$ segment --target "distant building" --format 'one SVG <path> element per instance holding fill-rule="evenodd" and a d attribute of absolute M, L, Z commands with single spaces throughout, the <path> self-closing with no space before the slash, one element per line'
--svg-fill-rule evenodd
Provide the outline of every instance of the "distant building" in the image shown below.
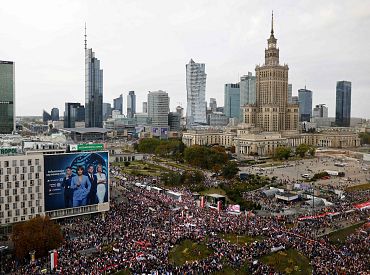
<path fill-rule="evenodd" d="M 299 97 L 297 96 L 292 96 L 292 104 L 299 104 Z"/>
<path fill-rule="evenodd" d="M 318 106 L 317 104 L 313 110 L 313 112 L 312 117 L 315 118 L 328 118 L 328 107 L 323 104 L 319 104 Z"/>
<path fill-rule="evenodd" d="M 304 89 L 300 89 L 298 90 L 299 104 L 299 113 L 300 121 L 307 121 L 309 122 L 312 116 L 312 91 L 305 88 Z"/>
<path fill-rule="evenodd" d="M 211 110 L 211 112 L 216 112 L 217 108 L 217 102 L 215 98 L 210 98 L 210 101 L 209 106 Z"/>
<path fill-rule="evenodd" d="M 136 124 L 139 125 L 149 125 L 151 124 L 151 120 L 148 116 L 148 113 L 137 113 L 134 115 L 136 122 Z"/>
<path fill-rule="evenodd" d="M 188 125 L 197 124 L 206 124 L 206 103 L 205 99 L 206 81 L 205 64 L 200 63 L 196 63 L 191 59 L 189 63 L 186 66 L 186 77 L 187 99 L 187 113 L 186 113 Z"/>
<path fill-rule="evenodd" d="M 240 106 L 244 106 L 246 104 L 255 104 L 256 102 L 256 76 L 253 76 L 251 72 L 247 72 L 249 73 L 247 75 L 243 75 L 240 79 Z"/>
<path fill-rule="evenodd" d="M 79 103 L 65 103 L 64 122 L 64 128 L 75 128 L 76 126 L 76 122 L 79 121 L 83 121 L 84 117 L 84 106 L 83 106 Z"/>
<path fill-rule="evenodd" d="M 336 126 L 341 127 L 349 127 L 350 125 L 351 111 L 351 82 L 349 81 L 338 81 L 336 87 L 336 111 L 335 122 Z"/>
<path fill-rule="evenodd" d="M 51 120 L 54 121 L 59 121 L 59 109 L 57 108 L 52 108 L 51 113 Z"/>
<path fill-rule="evenodd" d="M 152 121 L 152 125 L 155 126 L 164 127 L 168 127 L 168 123 L 169 103 L 169 98 L 167 92 L 166 92 L 159 90 L 160 91 L 149 92 L 148 95 L 148 116 Z"/>
<path fill-rule="evenodd" d="M 136 113 L 136 96 L 134 91 L 129 91 L 129 95 L 127 97 L 127 117 L 129 118 L 133 118 L 135 113 Z"/>
<path fill-rule="evenodd" d="M 11 134 L 15 129 L 15 84 L 15 71 L 14 62 L 10 61 L 0 61 L 0 134 Z"/>
<path fill-rule="evenodd" d="M 123 114 L 123 96 L 122 94 L 117 98 L 113 99 L 113 110 L 117 110 L 121 113 L 119 114 Z"/>
<path fill-rule="evenodd" d="M 51 120 L 51 115 L 47 112 L 44 110 L 43 111 L 43 116 L 42 114 L 43 123 L 46 124 Z"/>
<path fill-rule="evenodd" d="M 180 117 L 183 118 L 184 114 L 183 115 L 184 108 L 180 106 L 177 106 L 176 108 L 176 112 L 179 113 Z"/>
<path fill-rule="evenodd" d="M 112 116 L 112 111 L 111 104 L 109 103 L 103 103 L 103 120 L 105 121 L 110 117 Z"/>
<path fill-rule="evenodd" d="M 211 126 L 226 126 L 229 122 L 229 118 L 224 114 L 220 112 L 215 112 L 207 115 L 207 124 Z"/>
<path fill-rule="evenodd" d="M 170 112 L 168 115 L 168 122 L 170 129 L 170 131 L 180 131 L 181 129 L 180 125 L 181 117 L 179 113 L 175 112 Z"/>
<path fill-rule="evenodd" d="M 148 106 L 147 102 L 143 102 L 142 105 L 142 113 L 148 113 Z"/>
<path fill-rule="evenodd" d="M 292 98 L 292 84 L 288 84 L 288 103 L 293 103 Z"/>
<path fill-rule="evenodd" d="M 227 117 L 232 118 L 239 118 L 240 112 L 240 88 L 239 83 L 235 83 L 237 84 L 225 84 L 224 93 L 224 113 Z"/>

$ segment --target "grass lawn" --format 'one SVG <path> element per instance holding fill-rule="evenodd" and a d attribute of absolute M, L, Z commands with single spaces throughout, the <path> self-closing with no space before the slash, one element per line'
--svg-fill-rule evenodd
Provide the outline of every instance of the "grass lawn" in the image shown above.
<path fill-rule="evenodd" d="M 259 241 L 263 240 L 263 237 L 261 236 L 252 236 L 246 235 L 228 234 L 224 234 L 223 233 L 222 238 L 234 244 L 244 245 L 246 243 L 251 243 L 255 241 Z"/>
<path fill-rule="evenodd" d="M 208 248 L 205 244 L 201 243 L 197 243 L 191 240 L 184 240 L 179 244 L 173 247 L 169 253 L 169 261 L 175 265 L 179 266 L 184 265 L 186 261 L 190 262 L 203 259 L 207 257 L 212 254 L 212 250 Z"/>
<path fill-rule="evenodd" d="M 346 188 L 347 193 L 348 192 L 355 191 L 365 191 L 370 189 L 370 183 L 364 183 L 366 184 L 362 184 L 353 186 Z"/>
<path fill-rule="evenodd" d="M 346 237 L 355 232 L 357 228 L 361 227 L 364 223 L 364 222 L 357 224 L 341 229 L 331 233 L 328 235 L 330 242 L 336 245 L 340 245 L 344 243 L 346 238 Z"/>
<path fill-rule="evenodd" d="M 222 195 L 225 195 L 226 193 L 222 188 L 216 187 L 213 187 L 209 188 L 205 190 L 200 192 L 201 195 L 214 194 L 214 193 Z"/>
<path fill-rule="evenodd" d="M 309 259 L 294 249 L 289 249 L 267 255 L 262 257 L 261 261 L 268 265 L 272 266 L 278 271 L 287 274 L 312 274 L 312 269 L 309 262 Z"/>

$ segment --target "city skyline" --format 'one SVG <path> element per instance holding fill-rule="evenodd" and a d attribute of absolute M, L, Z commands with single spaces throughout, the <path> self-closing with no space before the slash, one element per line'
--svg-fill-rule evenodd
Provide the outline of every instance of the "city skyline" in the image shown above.
<path fill-rule="evenodd" d="M 186 76 L 183 68 L 190 58 L 206 64 L 207 76 L 206 101 L 210 98 L 216 98 L 219 106 L 223 106 L 223 84 L 237 82 L 241 76 L 251 71 L 263 60 L 262 47 L 266 47 L 265 40 L 270 27 L 270 13 L 274 9 L 275 19 L 274 27 L 279 39 L 279 45 L 283 50 L 280 58 L 289 65 L 289 83 L 293 83 L 293 95 L 297 95 L 297 90 L 305 86 L 314 92 L 313 105 L 324 103 L 329 107 L 329 116 L 335 116 L 335 93 L 337 81 L 346 80 L 352 83 L 352 116 L 370 118 L 370 111 L 366 106 L 370 99 L 367 89 L 370 85 L 367 52 L 367 38 L 364 34 L 370 25 L 370 1 L 343 2 L 327 1 L 316 6 L 309 1 L 303 1 L 291 7 L 287 1 L 269 1 L 245 3 L 239 0 L 234 3 L 218 2 L 211 7 L 208 1 L 200 1 L 195 12 L 192 3 L 174 3 L 162 0 L 159 4 L 138 2 L 113 3 L 107 6 L 99 2 L 90 1 L 62 2 L 50 3 L 45 1 L 23 2 L 24 10 L 19 10 L 19 3 L 5 2 L 5 8 L 0 11 L 0 23 L 12 22 L 11 26 L 0 30 L 3 41 L 0 51 L 0 60 L 12 60 L 17 64 L 15 73 L 16 115 L 41 115 L 43 109 L 50 110 L 53 106 L 62 110 L 65 102 L 84 102 L 83 24 L 87 22 L 89 33 L 89 42 L 98 54 L 105 72 L 104 89 L 104 102 L 111 102 L 123 92 L 136 90 L 138 106 L 146 99 L 147 91 L 165 90 L 171 99 L 171 111 L 181 102 L 186 109 Z M 60 60 L 55 63 L 56 51 Z M 157 42 L 144 44 L 144 40 Z M 48 11 L 39 14 L 37 10 Z M 102 17 L 96 19 L 101 11 Z"/>

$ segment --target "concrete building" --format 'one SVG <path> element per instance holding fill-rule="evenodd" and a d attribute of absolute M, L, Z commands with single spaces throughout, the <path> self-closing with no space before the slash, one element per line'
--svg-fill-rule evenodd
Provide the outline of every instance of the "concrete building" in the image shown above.
<path fill-rule="evenodd" d="M 112 116 L 112 111 L 111 104 L 109 103 L 103 103 L 103 120 L 105 121 L 110 117 Z"/>
<path fill-rule="evenodd" d="M 243 75 L 240 79 L 240 84 L 239 82 L 240 88 L 240 105 L 241 107 L 247 104 L 255 104 L 256 102 L 256 76 L 252 76 L 252 72 L 248 72 L 248 74 L 247 75 Z"/>
<path fill-rule="evenodd" d="M 292 84 L 288 84 L 288 103 L 293 103 L 292 96 Z"/>
<path fill-rule="evenodd" d="M 168 127 L 168 123 L 169 103 L 169 98 L 167 92 L 166 92 L 159 90 L 160 91 L 149 92 L 148 95 L 148 116 L 151 120 L 153 126 L 166 127 Z"/>
<path fill-rule="evenodd" d="M 350 125 L 351 111 L 351 82 L 347 81 L 338 81 L 336 87 L 336 111 L 335 120 L 336 126 L 341 127 L 349 127 Z"/>
<path fill-rule="evenodd" d="M 196 63 L 191 59 L 189 63 L 186 66 L 186 77 L 187 99 L 187 111 L 186 115 L 187 119 L 187 125 L 198 124 L 206 124 L 206 103 L 205 99 L 206 81 L 205 64 L 200 63 Z"/>
<path fill-rule="evenodd" d="M 168 122 L 170 129 L 170 131 L 180 131 L 181 129 L 180 120 L 181 122 L 181 117 L 179 113 L 175 112 L 170 112 L 168 115 Z"/>
<path fill-rule="evenodd" d="M 318 104 L 318 106 L 317 104 L 313 110 L 313 112 L 312 117 L 315 118 L 328 118 L 328 107 L 323 104 Z"/>
<path fill-rule="evenodd" d="M 239 118 L 240 114 L 240 88 L 239 83 L 235 83 L 237 84 L 225 84 L 224 93 L 224 114 L 229 118 Z"/>
<path fill-rule="evenodd" d="M 211 126 L 226 126 L 229 122 L 229 117 L 228 117 L 224 114 L 221 112 L 212 112 L 214 113 L 207 114 L 207 124 Z"/>
<path fill-rule="evenodd" d="M 51 117 L 52 121 L 59 121 L 59 109 L 57 108 L 52 108 L 51 113 Z"/>
<path fill-rule="evenodd" d="M 273 23 L 273 19 L 272 21 L 271 34 L 268 40 L 268 47 L 265 51 L 265 63 L 261 67 L 260 65 L 256 66 L 256 104 L 248 104 L 243 106 L 243 122 L 257 127 L 262 131 L 274 132 L 293 131 L 298 131 L 298 119 L 299 105 L 288 103 L 288 65 L 279 65 L 279 49 L 276 44 L 277 40 L 274 36 Z"/>
<path fill-rule="evenodd" d="M 148 107 L 147 102 L 143 102 L 142 105 L 142 113 L 147 113 L 148 111 Z"/>
<path fill-rule="evenodd" d="M 86 33 L 85 34 L 85 110 L 85 127 L 103 127 L 103 71 L 100 67 L 100 60 L 96 58 L 94 53 L 91 48 L 87 48 Z"/>
<path fill-rule="evenodd" d="M 298 90 L 299 104 L 299 117 L 300 121 L 305 121 L 309 122 L 312 116 L 312 91 L 305 88 L 304 89 L 300 89 Z"/>
<path fill-rule="evenodd" d="M 136 113 L 136 96 L 134 91 L 129 91 L 129 93 L 127 97 L 127 117 L 129 118 L 133 118 L 135 113 Z"/>
<path fill-rule="evenodd" d="M 117 98 L 113 99 L 113 110 L 117 110 L 121 113 L 119 114 L 123 114 L 123 96 L 122 94 Z"/>
<path fill-rule="evenodd" d="M 10 61 L 0 61 L 0 134 L 12 134 L 15 130 L 15 66 L 14 62 Z"/>
<path fill-rule="evenodd" d="M 209 105 L 211 112 L 216 112 L 217 108 L 217 102 L 215 98 L 210 98 L 210 102 Z"/>

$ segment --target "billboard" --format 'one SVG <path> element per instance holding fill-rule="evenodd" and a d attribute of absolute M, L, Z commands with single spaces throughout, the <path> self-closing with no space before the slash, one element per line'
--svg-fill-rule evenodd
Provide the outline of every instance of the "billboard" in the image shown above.
<path fill-rule="evenodd" d="M 108 152 L 94 152 L 84 153 L 80 153 L 44 155 L 44 183 L 45 205 L 45 211 L 50 211 L 96 204 L 104 203 L 108 202 L 109 196 L 108 175 L 109 177 L 108 164 Z"/>

